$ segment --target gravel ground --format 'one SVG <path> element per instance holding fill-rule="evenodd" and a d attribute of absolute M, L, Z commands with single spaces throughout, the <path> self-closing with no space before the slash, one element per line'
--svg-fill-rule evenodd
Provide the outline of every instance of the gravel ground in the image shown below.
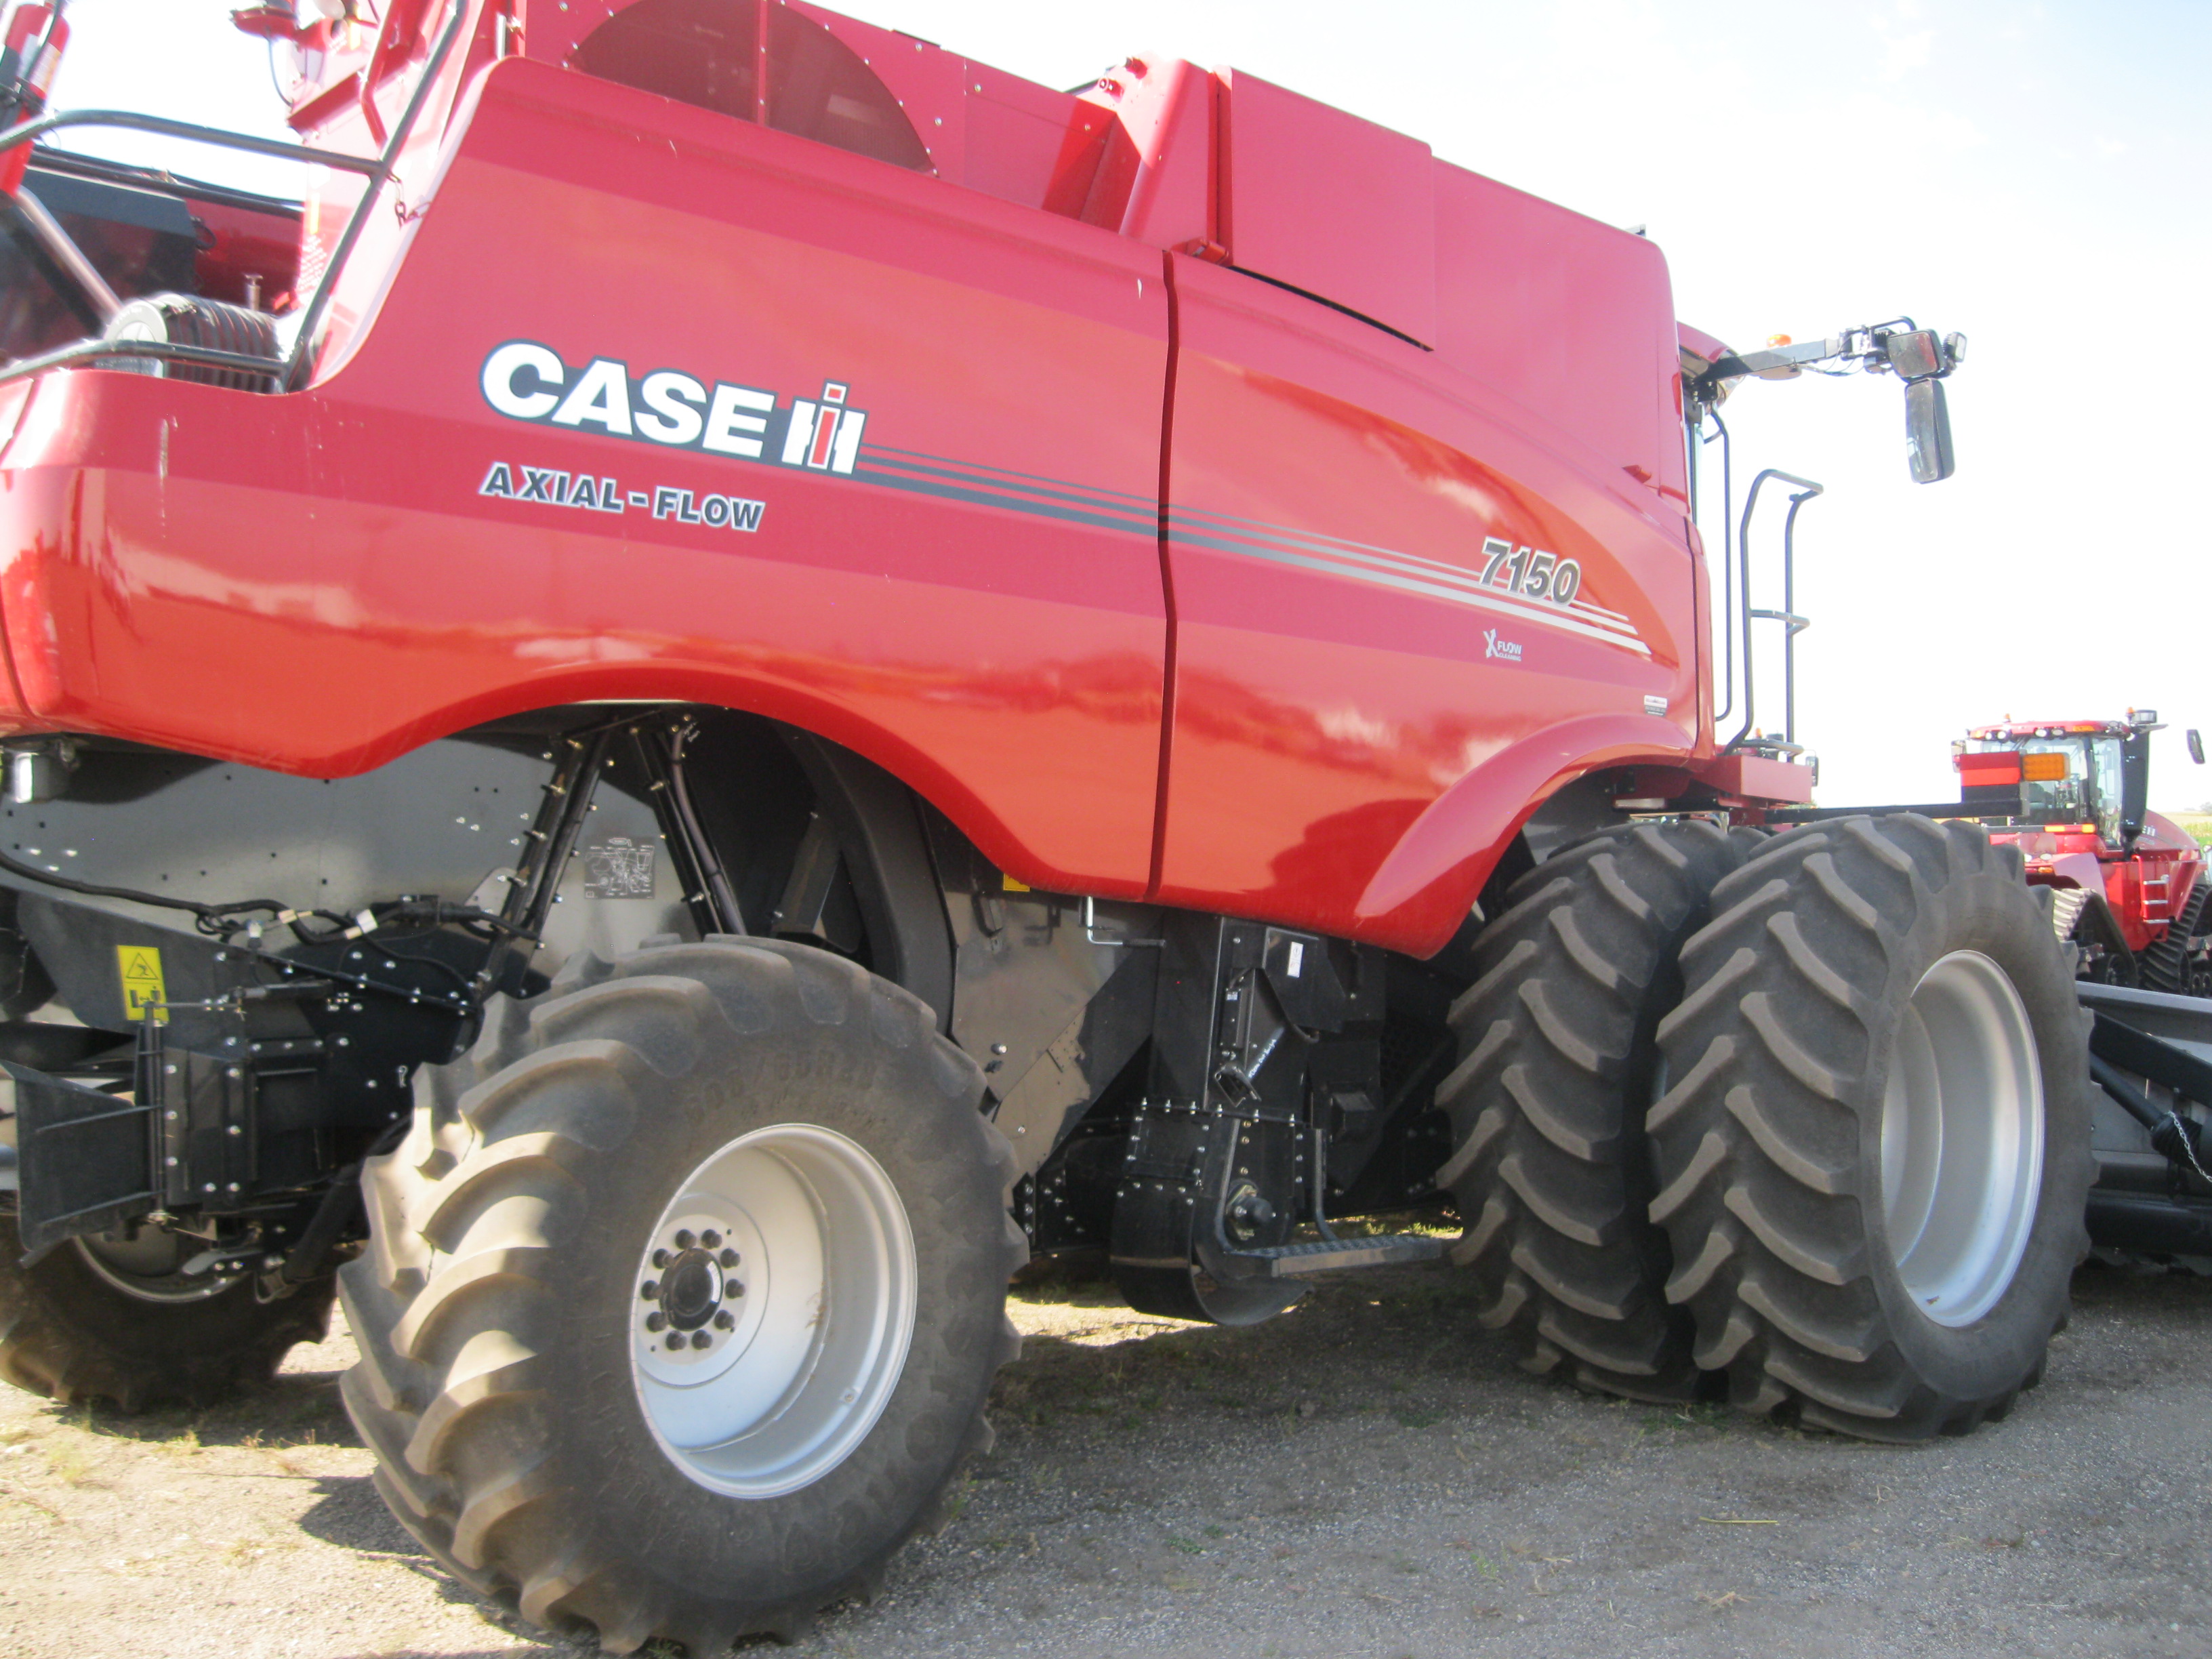
<path fill-rule="evenodd" d="M 2212 1652 L 2212 1503 L 2204 1481 L 2212 1398 L 2212 1280 L 2086 1269 L 2047 1381 L 2002 1425 L 1917 1450 L 1883 1449 L 1728 1417 L 1601 1401 L 1522 1374 L 1474 1321 L 1449 1272 L 1421 1268 L 1343 1281 L 1269 1325 L 1230 1333 L 1134 1316 L 1097 1286 L 1030 1286 L 1015 1304 L 1030 1343 L 998 1390 L 999 1447 L 970 1479 L 954 1527 L 902 1555 L 878 1601 L 833 1612 L 797 1656 L 1357 1656 L 2191 1655 Z M 335 1394 L 352 1346 L 343 1334 L 295 1356 L 272 1393 L 215 1413 L 121 1419 L 0 1391 L 0 1656 L 497 1656 L 575 1651 L 519 1632 L 441 1572 L 385 1515 Z"/>

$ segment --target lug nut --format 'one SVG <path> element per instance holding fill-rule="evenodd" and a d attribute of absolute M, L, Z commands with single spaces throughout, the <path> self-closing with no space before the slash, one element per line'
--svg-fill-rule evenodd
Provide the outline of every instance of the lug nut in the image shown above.
<path fill-rule="evenodd" d="M 706 1331 L 696 1331 L 690 1335 L 690 1345 L 695 1349 L 704 1349 L 709 1346 L 711 1339 Z"/>
<path fill-rule="evenodd" d="M 726 1298 L 732 1299 L 743 1297 L 745 1292 L 745 1286 L 741 1281 L 727 1280 L 725 1285 L 724 1295 Z"/>
<path fill-rule="evenodd" d="M 715 1249 L 720 1246 L 722 1241 L 720 1233 L 712 1230 L 708 1230 L 702 1234 L 700 1241 L 702 1247 L 709 1250 Z"/>
<path fill-rule="evenodd" d="M 659 1283 L 655 1280 L 647 1280 L 641 1285 L 641 1294 L 642 1298 L 648 1301 L 657 1301 L 660 1298 L 661 1290 Z"/>
<path fill-rule="evenodd" d="M 690 1249 L 696 1242 L 695 1235 L 688 1230 L 680 1230 L 674 1236 L 674 1242 L 678 1249 Z"/>
<path fill-rule="evenodd" d="M 726 1310 L 718 1312 L 714 1316 L 714 1324 L 719 1330 L 728 1331 L 734 1328 L 735 1321 L 733 1316 Z"/>
<path fill-rule="evenodd" d="M 667 1346 L 671 1352 L 679 1351 L 686 1347 L 686 1339 L 683 1334 L 679 1333 L 668 1337 Z"/>
<path fill-rule="evenodd" d="M 739 1253 L 732 1249 L 724 1249 L 720 1253 L 719 1260 L 721 1267 L 726 1269 L 734 1268 L 739 1264 L 740 1259 Z"/>
<path fill-rule="evenodd" d="M 663 1249 L 653 1251 L 651 1259 L 651 1265 L 657 1269 L 665 1269 L 672 1258 L 668 1250 Z"/>
<path fill-rule="evenodd" d="M 644 1323 L 647 1330 L 656 1333 L 663 1329 L 666 1322 L 664 1315 L 658 1311 L 647 1315 Z"/>

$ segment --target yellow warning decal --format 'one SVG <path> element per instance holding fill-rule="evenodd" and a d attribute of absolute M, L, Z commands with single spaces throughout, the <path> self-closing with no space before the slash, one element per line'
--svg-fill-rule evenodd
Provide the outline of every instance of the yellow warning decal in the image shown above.
<path fill-rule="evenodd" d="M 167 1002 L 163 971 L 158 947 L 142 945 L 121 945 L 117 947 L 121 984 L 127 1019 L 143 1022 L 149 1007 Z M 154 1018 L 157 1023 L 167 1023 L 167 1011 L 156 1006 Z"/>
<path fill-rule="evenodd" d="M 1023 893 L 1032 890 L 1030 886 L 1010 875 L 1001 873 L 1002 890 L 1006 892 Z"/>

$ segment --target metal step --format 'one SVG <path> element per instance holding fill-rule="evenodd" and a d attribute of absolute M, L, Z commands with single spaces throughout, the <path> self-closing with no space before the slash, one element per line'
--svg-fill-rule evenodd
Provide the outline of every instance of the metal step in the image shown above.
<path fill-rule="evenodd" d="M 1341 1270 L 1413 1264 L 1440 1257 L 1450 1240 L 1411 1234 L 1316 1241 L 1237 1252 L 1228 1258 L 1232 1264 L 1252 1270 L 1255 1276 L 1279 1279 L 1298 1277 Z"/>

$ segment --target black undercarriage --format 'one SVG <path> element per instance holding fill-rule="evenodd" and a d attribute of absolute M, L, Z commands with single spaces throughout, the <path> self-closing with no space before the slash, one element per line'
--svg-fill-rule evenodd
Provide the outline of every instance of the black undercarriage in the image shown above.
<path fill-rule="evenodd" d="M 364 1236 L 359 1168 L 405 1129 L 414 1075 L 465 1050 L 491 996 L 533 996 L 580 952 L 611 959 L 649 940 L 739 934 L 805 944 L 848 957 L 921 997 L 987 1077 L 986 1108 L 1017 1152 L 1016 1216 L 1037 1253 L 1105 1252 L 1131 1301 L 1159 1312 L 1243 1323 L 1289 1307 L 1310 1273 L 1434 1255 L 1430 1237 L 1335 1237 L 1330 1218 L 1445 1205 L 1432 1182 L 1448 1134 L 1431 1098 L 1454 1054 L 1445 1013 L 1466 979 L 1457 948 L 1428 963 L 1264 923 L 1029 890 L 1004 876 L 951 823 L 885 773 L 831 744 L 763 720 L 684 706 L 560 709 L 470 730 L 349 780 L 312 781 L 108 741 L 49 739 L 11 753 L 14 790 L 0 819 L 0 1060 L 13 1082 L 14 1115 L 0 1119 L 0 1194 L 31 1255 L 82 1238 L 121 1261 L 156 1237 L 185 1279 L 255 1277 L 266 1297 L 319 1279 Z"/>

